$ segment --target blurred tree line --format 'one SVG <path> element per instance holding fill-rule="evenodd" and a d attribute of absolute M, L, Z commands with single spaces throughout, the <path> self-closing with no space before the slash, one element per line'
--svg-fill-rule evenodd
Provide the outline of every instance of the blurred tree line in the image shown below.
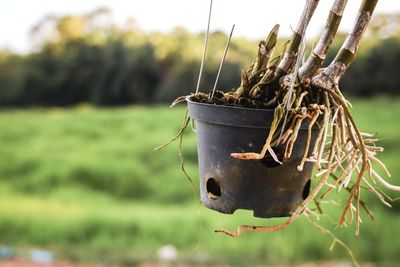
<path fill-rule="evenodd" d="M 48 16 L 34 26 L 31 31 L 32 49 L 30 53 L 23 55 L 4 50 L 0 52 L 0 106 L 65 106 L 86 103 L 97 105 L 147 104 L 173 101 L 176 97 L 194 92 L 199 69 L 204 37 L 204 33 L 198 34 L 189 33 L 183 28 L 177 28 L 168 34 L 156 33 L 143 33 L 133 19 L 128 20 L 124 26 L 114 24 L 110 10 L 102 7 L 88 14 L 79 16 Z M 400 61 L 400 14 L 384 15 L 377 14 L 374 19 L 368 33 L 361 46 L 358 58 L 346 74 L 342 82 L 342 89 L 348 93 L 360 96 L 369 96 L 377 94 L 386 94 L 397 95 L 400 87 L 400 75 L 398 75 L 398 65 Z M 218 85 L 219 89 L 229 90 L 239 85 L 241 66 L 246 67 L 257 54 L 257 42 L 234 37 Z M 201 91 L 206 91 L 212 88 L 227 36 L 221 32 L 214 32 L 210 37 L 209 49 L 204 71 Z M 335 42 L 328 61 L 333 58 L 345 36 L 343 33 Z"/>

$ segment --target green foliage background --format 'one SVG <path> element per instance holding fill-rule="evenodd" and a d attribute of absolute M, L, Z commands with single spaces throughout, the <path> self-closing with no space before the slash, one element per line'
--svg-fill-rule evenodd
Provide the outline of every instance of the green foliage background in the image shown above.
<path fill-rule="evenodd" d="M 26 54 L 17 54 L 10 51 L 0 51 L 0 192 L 0 245 L 29 249 L 35 247 L 49 249 L 56 252 L 57 257 L 81 261 L 97 261 L 113 263 L 134 263 L 156 260 L 157 251 L 162 245 L 173 244 L 179 251 L 179 261 L 206 264 L 225 263 L 243 266 L 254 266 L 258 264 L 293 263 L 308 261 L 349 260 L 344 250 L 337 246 L 333 251 L 329 252 L 330 238 L 301 218 L 287 230 L 277 233 L 247 233 L 238 240 L 212 233 L 215 228 L 224 227 L 232 229 L 241 224 L 253 224 L 280 223 L 282 219 L 264 220 L 252 218 L 251 212 L 239 211 L 233 216 L 219 214 L 196 205 L 189 184 L 180 170 L 176 144 L 155 153 L 152 148 L 171 139 L 179 129 L 184 111 L 183 107 L 171 109 L 154 104 L 170 102 L 178 96 L 192 92 L 196 83 L 203 44 L 204 34 L 193 34 L 180 27 L 167 34 L 142 32 L 134 23 L 122 27 L 111 24 L 96 24 L 96 20 L 107 14 L 107 10 L 100 9 L 84 16 L 47 17 L 32 29 L 32 50 Z M 363 131 L 378 131 L 386 150 L 382 157 L 394 175 L 392 182 L 398 184 L 400 139 L 400 130 L 396 123 L 400 115 L 398 63 L 400 59 L 400 19 L 394 15 L 395 26 L 386 24 L 379 19 L 372 23 L 369 33 L 362 43 L 358 58 L 343 78 L 342 87 L 346 95 L 368 96 L 388 93 L 392 98 L 353 99 L 355 117 Z M 396 201 L 392 209 L 388 209 L 367 193 L 362 196 L 371 202 L 370 207 L 375 210 L 376 219 L 374 223 L 365 218 L 360 237 L 354 238 L 354 229 L 337 229 L 328 217 L 335 221 L 339 215 L 336 208 L 328 205 L 321 222 L 347 243 L 360 261 L 376 262 L 380 266 L 397 266 L 400 261 L 400 244 L 397 239 L 400 206 Z M 239 84 L 240 70 L 256 56 L 257 42 L 234 37 L 219 83 L 219 88 L 230 90 Z M 215 31 L 211 36 L 208 56 L 201 90 L 206 91 L 212 87 L 227 35 Z M 196 145 L 194 133 L 188 133 L 185 137 L 184 153 L 187 167 L 198 190 Z M 327 62 L 333 58 L 344 37 L 342 34 L 335 42 Z M 43 32 L 47 25 L 52 25 L 52 32 Z M 111 106 L 132 105 L 123 108 Z"/>
<path fill-rule="evenodd" d="M 239 211 L 232 216 L 220 214 L 196 205 L 188 182 L 181 172 L 175 144 L 155 153 L 152 148 L 172 138 L 179 128 L 184 112 L 184 107 L 169 109 L 162 107 L 133 107 L 113 109 L 99 109 L 83 105 L 72 109 L 33 109 L 4 111 L 0 113 L 0 156 L 0 244 L 14 247 L 39 247 L 55 251 L 58 258 L 115 263 L 134 263 L 156 260 L 157 251 L 162 245 L 173 244 L 179 250 L 179 261 L 207 264 L 223 262 L 241 266 L 253 266 L 258 264 L 293 263 L 306 261 L 349 260 L 345 251 L 339 246 L 329 252 L 331 239 L 322 233 L 305 219 L 301 218 L 288 229 L 277 233 L 247 233 L 237 240 L 220 234 L 214 234 L 213 230 L 223 226 L 233 229 L 240 224 L 276 224 L 284 219 L 265 220 L 253 218 L 251 212 Z M 341 215 L 336 207 L 327 204 L 320 222 L 331 229 L 348 244 L 360 261 L 377 262 L 379 266 L 395 266 L 400 260 L 400 245 L 396 237 L 400 215 L 400 206 L 396 201 L 392 210 L 384 206 L 369 193 L 362 194 L 375 212 L 376 220 L 372 223 L 365 215 L 360 238 L 354 236 L 354 229 L 335 229 L 334 221 Z M 400 146 L 400 129 L 393 123 L 400 114 L 400 100 L 381 99 L 365 101 L 353 100 L 355 117 L 363 131 L 379 131 L 379 135 L 386 150 L 381 157 L 394 175 L 392 183 L 399 183 L 398 175 L 400 168 L 397 163 Z M 195 135 L 189 132 L 184 138 L 184 152 L 187 168 L 198 188 Z"/>
<path fill-rule="evenodd" d="M 21 55 L 8 51 L 0 51 L 0 106 L 68 106 L 80 103 L 89 103 L 102 106 L 170 102 L 179 96 L 193 92 L 197 80 L 204 38 L 204 33 L 194 34 L 178 27 L 169 33 L 146 33 L 133 23 L 121 27 L 110 23 L 97 24 L 111 11 L 99 9 L 85 15 L 52 17 L 43 20 L 31 30 L 32 50 L 27 54 Z M 361 44 L 358 58 L 348 71 L 342 82 L 342 89 L 356 96 L 368 96 L 380 94 L 398 95 L 400 84 L 400 77 L 396 72 L 400 57 L 400 15 L 376 15 L 368 33 Z M 257 42 L 234 36 L 218 85 L 218 89 L 229 90 L 238 87 L 240 80 L 240 69 L 246 67 L 257 55 Z M 206 91 L 212 88 L 227 37 L 225 33 L 213 32 L 210 37 L 210 41 L 201 90 Z M 344 39 L 344 34 L 339 34 L 328 57 L 327 64 L 331 61 Z M 282 52 L 282 44 L 287 40 L 279 39 L 276 55 Z M 310 40 L 308 47 L 312 48 L 314 40 Z"/>

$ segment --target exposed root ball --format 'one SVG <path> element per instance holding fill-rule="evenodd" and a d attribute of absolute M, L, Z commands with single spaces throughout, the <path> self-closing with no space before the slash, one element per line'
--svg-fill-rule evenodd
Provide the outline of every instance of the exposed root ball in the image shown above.
<path fill-rule="evenodd" d="M 243 160 L 258 160 L 271 156 L 275 161 L 279 162 L 274 149 L 284 146 L 284 158 L 290 158 L 300 130 L 302 126 L 307 126 L 308 138 L 304 145 L 305 151 L 297 170 L 302 171 L 306 162 L 313 162 L 318 170 L 315 176 L 316 185 L 307 197 L 284 223 L 273 226 L 240 226 L 235 233 L 225 229 L 216 230 L 236 238 L 244 231 L 260 231 L 265 232 L 276 231 L 286 228 L 302 213 L 310 214 L 309 204 L 313 201 L 317 204 L 317 208 L 321 210 L 318 199 L 326 198 L 333 192 L 347 196 L 338 225 L 343 226 L 355 225 L 357 235 L 359 234 L 361 221 L 360 209 L 364 209 L 368 216 L 373 219 L 373 215 L 361 197 L 361 191 L 366 190 L 374 194 L 383 204 L 390 206 L 391 199 L 374 184 L 379 184 L 385 188 L 400 192 L 400 187 L 388 183 L 380 174 L 379 169 L 390 176 L 385 164 L 377 158 L 378 152 L 382 152 L 383 148 L 376 145 L 377 139 L 372 135 L 360 131 L 350 112 L 351 104 L 345 98 L 337 86 L 338 82 L 355 57 L 356 49 L 376 4 L 377 0 L 365 0 L 362 4 L 356 23 L 339 53 L 329 67 L 325 69 L 320 68 L 336 32 L 340 17 L 328 20 L 326 31 L 320 43 L 314 50 L 306 64 L 302 66 L 302 55 L 306 47 L 302 47 L 305 30 L 318 1 L 308 1 L 299 24 L 288 46 L 280 56 L 272 58 L 279 27 L 275 26 L 266 39 L 260 42 L 257 57 L 246 70 L 242 71 L 240 88 L 226 93 L 217 90 L 212 96 L 204 93 L 191 94 L 191 101 L 219 105 L 224 105 L 251 108 L 274 109 L 274 117 L 262 151 L 248 151 L 244 153 L 232 153 L 231 156 Z M 332 8 L 333 12 L 343 12 L 346 1 L 337 0 Z M 314 129 L 318 130 L 315 143 L 311 147 L 311 134 Z M 186 97 L 179 97 L 172 105 L 184 101 Z M 182 130 L 176 138 L 182 137 Z"/>

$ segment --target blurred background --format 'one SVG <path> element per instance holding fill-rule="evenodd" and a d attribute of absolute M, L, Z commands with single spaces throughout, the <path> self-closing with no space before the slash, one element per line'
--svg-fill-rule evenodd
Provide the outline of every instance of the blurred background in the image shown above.
<path fill-rule="evenodd" d="M 351 259 L 339 245 L 330 250 L 331 238 L 302 217 L 287 230 L 276 233 L 247 233 L 237 240 L 213 233 L 214 229 L 222 227 L 233 229 L 240 224 L 280 223 L 282 219 L 264 220 L 252 218 L 251 212 L 239 211 L 232 216 L 223 215 L 198 206 L 192 193 L 191 186 L 181 172 L 176 143 L 156 153 L 153 148 L 171 139 L 179 130 L 185 110 L 183 105 L 170 110 L 167 105 L 177 97 L 194 91 L 199 69 L 208 12 L 208 1 L 100 1 L 1 0 L 0 19 L 0 187 L 0 266 L 65 265 L 193 266 L 350 266 Z M 393 174 L 391 182 L 399 184 L 400 129 L 397 125 L 400 114 L 400 2 L 393 0 L 381 1 L 360 47 L 357 58 L 342 80 L 341 89 L 354 105 L 353 113 L 362 131 L 378 132 L 385 150 L 381 157 Z M 258 41 L 265 36 L 276 22 L 281 24 L 280 45 L 287 40 L 300 15 L 304 1 L 239 1 L 215 0 L 210 40 L 201 89 L 206 92 L 212 87 L 229 30 L 234 22 L 237 26 L 219 82 L 219 89 L 230 90 L 239 85 L 241 68 L 245 68 L 256 57 Z M 398 236 L 400 217 L 400 203 L 394 202 L 391 210 L 366 192 L 364 197 L 375 214 L 375 221 L 370 221 L 365 214 L 360 237 L 354 237 L 354 229 L 335 229 L 335 222 L 340 215 L 337 208 L 328 206 L 322 216 L 322 224 L 328 227 L 349 246 L 358 260 L 366 266 L 400 266 L 400 242 Z M 308 49 L 312 47 L 324 25 L 332 1 L 321 1 L 307 33 Z M 184 140 L 184 153 L 187 170 L 193 178 L 196 191 L 198 187 L 196 140 L 194 133 L 188 133 Z M 360 0 L 350 2 L 327 62 L 333 59 L 355 18 Z"/>

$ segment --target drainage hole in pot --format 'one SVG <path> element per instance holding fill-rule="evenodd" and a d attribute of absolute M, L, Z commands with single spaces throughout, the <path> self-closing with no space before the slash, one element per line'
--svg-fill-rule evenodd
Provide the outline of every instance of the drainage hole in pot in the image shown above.
<path fill-rule="evenodd" d="M 219 199 L 220 196 L 221 198 L 222 191 L 220 186 L 218 182 L 213 178 L 209 178 L 207 181 L 206 186 L 207 193 L 209 198 L 213 200 L 215 200 Z"/>
<path fill-rule="evenodd" d="M 280 166 L 281 164 L 273 159 L 273 157 L 267 151 L 267 153 L 263 159 L 261 161 L 266 167 L 270 168 L 274 168 Z M 284 156 L 284 147 L 282 146 L 277 146 L 279 147 L 274 147 L 273 149 L 277 157 L 280 162 L 283 162 Z"/>
<path fill-rule="evenodd" d="M 311 184 L 311 180 L 308 180 L 306 184 L 305 185 L 304 189 L 303 190 L 303 200 L 304 200 L 308 197 L 310 190 Z"/>

